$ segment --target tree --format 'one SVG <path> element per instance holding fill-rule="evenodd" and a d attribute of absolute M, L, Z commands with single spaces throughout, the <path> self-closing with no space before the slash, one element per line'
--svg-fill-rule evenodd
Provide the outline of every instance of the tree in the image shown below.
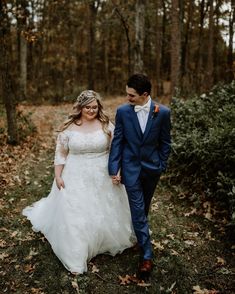
<path fill-rule="evenodd" d="M 99 1 L 90 1 L 88 4 L 88 26 L 89 30 L 88 37 L 88 88 L 90 89 L 94 89 L 95 79 L 95 71 L 96 51 L 96 40 L 95 36 L 96 24 L 96 18 Z"/>
<path fill-rule="evenodd" d="M 172 0 L 171 17 L 171 95 L 175 95 L 177 88 L 179 88 L 180 84 L 180 66 L 181 48 L 181 44 L 180 23 L 180 19 L 179 10 L 180 12 L 179 5 L 179 0 Z"/>
<path fill-rule="evenodd" d="M 207 89 L 209 89 L 212 87 L 213 83 L 213 78 L 214 80 L 213 73 L 214 69 L 213 58 L 214 40 L 214 18 L 213 20 L 214 12 L 214 0 L 209 0 L 209 36 L 208 45 L 207 62 L 206 81 Z"/>
<path fill-rule="evenodd" d="M 11 73 L 11 53 L 10 24 L 6 2 L 0 1 L 0 52 L 1 60 L 0 64 L 1 74 L 2 93 L 3 101 L 5 106 L 7 118 L 7 142 L 10 144 L 18 144 L 18 137 L 16 115 L 16 109 L 14 93 L 13 88 L 13 79 Z"/>
<path fill-rule="evenodd" d="M 17 14 L 18 34 L 19 41 L 20 47 L 19 45 L 20 69 L 20 96 L 21 100 L 25 100 L 27 93 L 27 42 L 26 38 L 27 24 L 28 11 L 27 8 L 28 4 L 27 1 L 23 0 L 18 0 L 17 3 L 17 8 L 18 12 Z"/>
<path fill-rule="evenodd" d="M 135 6 L 135 40 L 134 61 L 134 72 L 144 72 L 144 64 L 143 60 L 144 52 L 144 48 L 145 28 L 145 19 L 146 1 L 144 0 L 137 0 Z"/>
<path fill-rule="evenodd" d="M 227 60 L 228 64 L 228 81 L 231 82 L 235 77 L 234 78 L 233 65 L 233 40 L 234 32 L 235 14 L 235 1 L 233 0 L 231 0 L 231 9 L 229 13 L 229 43 Z"/>

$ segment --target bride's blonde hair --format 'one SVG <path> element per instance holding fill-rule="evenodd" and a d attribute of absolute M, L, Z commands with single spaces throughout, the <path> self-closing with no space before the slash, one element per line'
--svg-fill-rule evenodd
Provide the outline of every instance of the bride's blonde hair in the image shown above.
<path fill-rule="evenodd" d="M 69 127 L 73 123 L 79 126 L 82 124 L 81 117 L 82 108 L 89 104 L 90 103 L 95 100 L 97 102 L 98 106 L 98 112 L 96 117 L 101 123 L 103 131 L 109 136 L 111 136 L 111 132 L 108 128 L 109 122 L 110 121 L 107 115 L 103 112 L 103 107 L 100 101 L 101 100 L 101 96 L 96 92 L 92 90 L 85 90 L 77 97 L 76 101 L 73 106 L 73 112 L 69 114 L 68 118 L 63 124 L 59 131 L 63 131 Z"/>

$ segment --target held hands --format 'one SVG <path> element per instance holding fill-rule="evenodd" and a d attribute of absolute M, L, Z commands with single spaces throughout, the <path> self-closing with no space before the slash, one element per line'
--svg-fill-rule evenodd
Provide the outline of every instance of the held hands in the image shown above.
<path fill-rule="evenodd" d="M 111 179 L 112 177 L 112 183 L 116 185 L 120 184 L 121 181 L 120 170 L 119 170 L 116 176 L 112 176 Z"/>
<path fill-rule="evenodd" d="M 56 184 L 59 190 L 62 188 L 65 188 L 64 182 L 62 178 L 60 177 L 56 177 L 55 180 L 56 180 Z"/>
<path fill-rule="evenodd" d="M 120 183 L 121 179 L 121 177 L 117 175 L 115 176 L 110 177 L 112 178 L 112 183 L 118 185 Z"/>

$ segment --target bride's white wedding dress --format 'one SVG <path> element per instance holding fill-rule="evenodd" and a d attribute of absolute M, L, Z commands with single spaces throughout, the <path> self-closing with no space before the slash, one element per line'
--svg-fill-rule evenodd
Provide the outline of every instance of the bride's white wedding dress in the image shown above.
<path fill-rule="evenodd" d="M 101 129 L 91 133 L 83 133 L 71 130 L 65 130 L 58 135 L 55 157 L 55 164 L 65 164 L 62 175 L 65 185 L 64 189 L 59 190 L 54 182 L 50 193 L 47 198 L 43 198 L 32 205 L 27 207 L 23 210 L 23 214 L 31 221 L 34 231 L 41 231 L 45 236 L 51 245 L 54 252 L 68 270 L 72 272 L 82 273 L 87 271 L 87 261 L 98 254 L 103 253 L 107 253 L 114 255 L 133 245 L 134 240 L 128 201 L 124 186 L 122 185 L 113 185 L 107 170 L 109 142 L 107 135 Z"/>

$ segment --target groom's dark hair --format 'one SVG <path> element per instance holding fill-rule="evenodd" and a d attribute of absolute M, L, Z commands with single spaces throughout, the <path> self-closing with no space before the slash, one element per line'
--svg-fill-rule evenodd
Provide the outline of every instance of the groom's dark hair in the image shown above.
<path fill-rule="evenodd" d="M 149 95 L 151 92 L 151 83 L 149 79 L 146 75 L 140 74 L 135 74 L 131 76 L 130 76 L 127 82 L 127 86 L 130 88 L 131 88 L 135 89 L 138 94 L 141 95 L 145 92 L 147 92 Z"/>

